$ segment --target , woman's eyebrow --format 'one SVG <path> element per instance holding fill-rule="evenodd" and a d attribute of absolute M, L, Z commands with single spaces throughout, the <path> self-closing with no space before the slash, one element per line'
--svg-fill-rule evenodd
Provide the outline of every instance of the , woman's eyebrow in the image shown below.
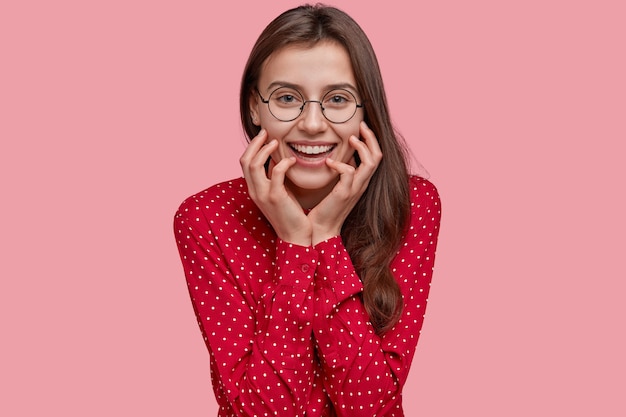
<path fill-rule="evenodd" d="M 266 92 L 270 92 L 275 89 L 278 88 L 282 87 L 286 87 L 300 90 L 302 86 L 299 86 L 296 84 L 291 83 L 282 81 L 274 81 L 267 87 Z"/>
<path fill-rule="evenodd" d="M 292 88 L 302 92 L 303 88 L 301 85 L 283 81 L 274 81 L 267 87 L 266 92 L 269 93 L 277 88 L 283 87 Z M 337 83 L 335 84 L 330 84 L 325 86 L 323 91 L 324 93 L 335 89 L 346 89 L 356 93 L 357 90 L 352 84 L 348 83 Z"/>

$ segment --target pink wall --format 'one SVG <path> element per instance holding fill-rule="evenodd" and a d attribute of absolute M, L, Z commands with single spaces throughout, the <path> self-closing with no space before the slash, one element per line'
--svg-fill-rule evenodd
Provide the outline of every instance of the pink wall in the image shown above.
<path fill-rule="evenodd" d="M 171 229 L 172 216 L 182 198 L 216 182 L 240 175 L 238 159 L 244 147 L 237 111 L 238 83 L 243 62 L 258 33 L 271 18 L 298 1 L 226 2 L 215 7 L 200 1 L 10 1 L 0 7 L 0 179 L 2 187 L 0 226 L 1 416 L 215 416 L 205 349 L 193 317 Z M 625 381 L 624 282 L 626 96 L 623 1 L 502 1 L 375 2 L 335 1 L 363 25 L 378 53 L 395 122 L 441 192 L 444 212 L 438 259 L 426 322 L 404 397 L 408 416 L 625 416 L 623 393 Z"/>

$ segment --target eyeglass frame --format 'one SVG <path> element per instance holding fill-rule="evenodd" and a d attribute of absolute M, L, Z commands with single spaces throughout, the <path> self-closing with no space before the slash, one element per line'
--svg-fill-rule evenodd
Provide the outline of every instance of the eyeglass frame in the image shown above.
<path fill-rule="evenodd" d="M 263 103 L 268 105 L 268 110 L 276 120 L 283 122 L 290 122 L 296 120 L 303 114 L 305 105 L 310 102 L 318 103 L 320 106 L 322 114 L 326 120 L 334 124 L 341 124 L 346 123 L 354 117 L 359 108 L 364 108 L 364 102 L 358 103 L 355 94 L 348 90 L 343 88 L 333 88 L 322 96 L 321 100 L 305 100 L 303 94 L 296 88 L 284 85 L 276 88 L 269 95 L 267 100 L 261 94 L 258 88 L 255 89 L 260 98 Z M 280 119 L 271 111 L 270 102 L 270 98 L 275 92 L 282 88 L 290 88 L 296 91 L 302 99 L 303 102 L 300 108 L 299 114 L 294 118 L 287 120 Z M 345 91 L 353 97 L 356 105 L 353 113 L 347 120 L 340 122 L 336 122 L 329 119 L 326 115 L 324 111 L 323 101 L 326 96 L 331 93 L 338 90 L 341 91 Z"/>

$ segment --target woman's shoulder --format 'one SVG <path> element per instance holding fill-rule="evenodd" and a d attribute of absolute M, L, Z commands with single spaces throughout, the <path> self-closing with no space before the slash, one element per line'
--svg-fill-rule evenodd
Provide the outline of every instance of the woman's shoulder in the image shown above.
<path fill-rule="evenodd" d="M 420 209 L 425 209 L 428 211 L 434 209 L 439 213 L 441 209 L 441 202 L 438 190 L 432 182 L 425 178 L 415 175 L 411 175 L 409 179 L 409 188 L 411 204 L 413 210 Z"/>
<path fill-rule="evenodd" d="M 201 212 L 205 214 L 212 213 L 218 213 L 225 210 L 228 211 L 236 210 L 241 207 L 246 205 L 251 201 L 248 195 L 247 186 L 243 177 L 221 182 L 211 186 L 190 196 L 183 200 L 178 209 L 178 214 L 189 212 Z"/>
<path fill-rule="evenodd" d="M 409 182 L 411 198 L 419 197 L 424 198 L 435 199 L 439 200 L 439 193 L 436 187 L 432 182 L 425 178 L 415 175 L 411 175 L 409 178 Z"/>

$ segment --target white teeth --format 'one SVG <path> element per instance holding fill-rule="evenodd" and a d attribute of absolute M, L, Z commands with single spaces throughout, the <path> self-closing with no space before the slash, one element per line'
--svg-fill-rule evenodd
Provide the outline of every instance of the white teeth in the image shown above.
<path fill-rule="evenodd" d="M 310 155 L 314 155 L 329 152 L 333 147 L 332 145 L 320 146 L 309 146 L 293 144 L 291 146 L 296 150 L 301 153 L 307 154 Z"/>

